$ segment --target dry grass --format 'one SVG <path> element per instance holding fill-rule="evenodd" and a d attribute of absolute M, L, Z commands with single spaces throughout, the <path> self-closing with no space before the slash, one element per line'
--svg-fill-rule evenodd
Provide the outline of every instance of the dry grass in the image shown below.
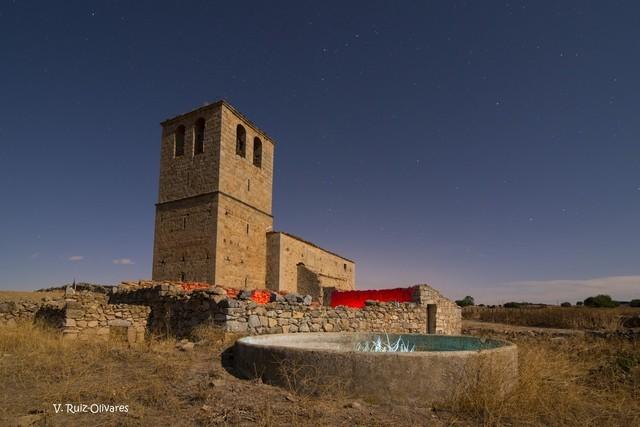
<path fill-rule="evenodd" d="M 221 362 L 229 337 L 221 336 L 218 330 L 196 329 L 192 338 L 201 341 L 191 353 L 176 350 L 174 339 L 151 340 L 143 346 L 130 348 L 125 344 L 110 342 L 63 342 L 59 333 L 22 323 L 16 329 L 0 328 L 0 425 L 15 425 L 16 420 L 29 414 L 37 418 L 38 425 L 65 426 L 153 426 L 164 425 L 187 426 L 193 425 L 206 426 L 343 426 L 419 425 L 426 418 L 434 426 L 449 425 L 449 414 L 435 415 L 425 408 L 372 406 L 363 403 L 361 407 L 348 406 L 349 402 L 333 395 L 320 398 L 312 395 L 295 395 L 289 390 L 264 384 L 260 381 L 241 380 L 230 374 Z M 97 403 L 129 405 L 129 414 L 55 414 L 52 405 L 56 403 Z"/>
<path fill-rule="evenodd" d="M 40 413 L 42 423 L 55 426 L 92 425 L 259 425 L 267 426 L 290 425 L 427 425 L 598 426 L 640 426 L 640 341 L 634 340 L 595 339 L 576 337 L 552 341 L 548 338 L 523 338 L 519 340 L 519 381 L 516 388 L 505 394 L 498 393 L 501 382 L 493 367 L 488 366 L 479 379 L 461 385 L 455 398 L 432 411 L 428 408 L 391 405 L 372 405 L 362 402 L 362 408 L 346 404 L 352 401 L 334 396 L 315 397 L 315 393 L 298 395 L 293 393 L 301 384 L 292 381 L 289 390 L 269 386 L 257 381 L 240 380 L 230 375 L 220 363 L 223 347 L 200 345 L 192 352 L 181 352 L 174 348 L 174 339 L 154 340 L 138 348 L 111 342 L 62 342 L 59 333 L 23 323 L 14 329 L 0 327 L 0 425 L 12 425 L 12 420 L 30 413 Z M 54 414 L 52 404 L 57 402 L 123 404 L 129 405 L 129 414 L 73 415 Z M 218 331 L 197 330 L 196 338 L 211 342 L 224 342 Z"/>
<path fill-rule="evenodd" d="M 6 300 L 13 301 L 41 301 L 44 297 L 55 298 L 65 296 L 63 291 L 42 292 L 24 291 L 0 291 L 0 301 Z"/>
<path fill-rule="evenodd" d="M 598 308 L 576 307 L 565 308 L 559 307 L 531 308 L 496 308 L 468 307 L 463 310 L 463 318 L 490 322 L 524 326 L 575 329 L 604 330 L 612 331 L 620 329 L 622 320 L 625 316 L 640 315 L 640 308 Z"/>
<path fill-rule="evenodd" d="M 484 370 L 481 381 L 470 378 L 469 383 L 461 385 L 455 398 L 444 406 L 459 415 L 471 417 L 488 426 L 508 425 L 521 426 L 623 426 L 640 425 L 640 342 L 631 340 L 619 340 L 587 339 L 578 337 L 551 343 L 538 340 L 519 341 L 519 382 L 513 391 L 503 395 L 495 392 L 501 385 L 499 371 Z"/>
<path fill-rule="evenodd" d="M 170 383 L 178 380 L 180 371 L 185 368 L 186 360 L 167 357 L 172 342 L 157 342 L 141 351 L 129 348 L 124 344 L 101 342 L 82 342 L 64 343 L 58 333 L 22 322 L 16 329 L 0 328 L 0 394 L 2 402 L 0 409 L 0 419 L 7 419 L 16 414 L 35 413 L 52 410 L 53 403 L 101 403 L 117 405 L 128 404 L 131 411 L 141 417 L 148 413 L 161 413 L 175 406 L 178 400 L 169 390 Z M 107 415 L 103 418 L 107 423 L 122 419 L 122 414 L 111 417 Z M 69 422 L 83 419 L 77 416 Z"/>

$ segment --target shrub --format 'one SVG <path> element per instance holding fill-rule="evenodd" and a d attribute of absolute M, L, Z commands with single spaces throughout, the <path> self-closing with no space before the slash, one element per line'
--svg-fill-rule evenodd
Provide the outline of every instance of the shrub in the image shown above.
<path fill-rule="evenodd" d="M 564 302 L 559 306 L 564 307 L 571 307 L 571 303 L 569 302 Z"/>
<path fill-rule="evenodd" d="M 503 305 L 504 308 L 522 308 L 523 305 L 527 305 L 522 303 L 516 302 L 508 302 Z"/>
<path fill-rule="evenodd" d="M 618 306 L 617 302 L 612 300 L 612 298 L 608 295 L 601 294 L 594 297 L 589 297 L 584 300 L 584 305 L 590 307 L 596 307 L 613 308 Z"/>
<path fill-rule="evenodd" d="M 454 394 L 443 406 L 457 415 L 466 415 L 480 426 L 621 426 L 640 425 L 640 376 L 634 374 L 640 365 L 640 342 L 629 340 L 596 340 L 574 337 L 568 338 L 564 346 L 553 345 L 546 338 L 535 343 L 525 339 L 517 340 L 519 374 L 517 387 L 505 395 L 496 392 L 502 384 L 493 374 L 496 368 L 490 365 L 476 377 L 470 375 Z M 569 312 L 573 310 L 555 308 L 559 312 Z"/>
<path fill-rule="evenodd" d="M 471 296 L 466 296 L 464 299 L 455 301 L 458 306 L 462 307 L 471 306 L 475 305 L 474 298 Z"/>

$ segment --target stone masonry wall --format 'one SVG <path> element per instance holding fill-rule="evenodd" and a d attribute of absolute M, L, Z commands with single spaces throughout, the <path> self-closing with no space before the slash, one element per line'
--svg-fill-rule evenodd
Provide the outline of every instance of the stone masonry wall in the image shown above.
<path fill-rule="evenodd" d="M 221 104 L 213 104 L 163 122 L 161 145 L 158 204 L 156 210 L 154 241 L 153 276 L 154 280 L 178 280 L 205 281 L 214 283 L 215 228 L 217 219 L 217 210 L 214 199 L 214 191 L 218 190 L 219 166 Z M 203 140 L 203 153 L 194 152 L 194 131 L 196 122 L 201 119 L 205 121 Z M 185 126 L 184 155 L 176 157 L 174 153 L 176 129 L 180 126 Z"/>
<path fill-rule="evenodd" d="M 264 288 L 266 281 L 267 249 L 266 234 L 273 227 L 273 218 L 223 194 L 219 194 L 217 198 L 217 218 L 215 268 L 215 280 L 211 282 L 221 286 L 239 289 L 247 289 Z"/>
<path fill-rule="evenodd" d="M 453 334 L 461 334 L 462 326 L 462 309 L 455 302 L 450 300 L 443 296 L 440 292 L 428 285 L 423 284 L 416 286 L 416 291 L 414 299 L 417 303 L 424 307 L 430 304 L 434 304 L 437 306 L 436 325 L 436 333 Z"/>
<path fill-rule="evenodd" d="M 126 340 L 131 344 L 144 341 L 150 310 L 148 306 L 131 304 L 108 304 L 108 295 L 84 291 L 69 296 L 66 300 L 65 311 L 65 320 L 63 334 L 64 339 L 77 339 L 86 340 L 91 338 L 108 339 L 117 339 Z"/>
<path fill-rule="evenodd" d="M 168 334 L 187 337 L 198 325 L 216 326 L 227 332 L 252 334 L 332 331 L 377 331 L 419 333 L 427 332 L 427 307 L 419 302 L 402 303 L 392 302 L 385 303 L 369 301 L 364 308 L 359 309 L 340 306 L 334 308 L 320 305 L 312 301 L 312 297 L 295 294 L 280 295 L 272 292 L 272 302 L 260 305 L 250 299 L 251 291 L 242 292 L 235 298 L 229 297 L 225 289 L 213 286 L 190 292 L 183 291 L 171 284 L 152 284 L 145 287 L 128 289 L 122 286 L 110 298 L 112 303 L 122 304 L 149 305 L 150 312 L 147 328 L 150 334 Z M 453 307 L 451 302 L 427 285 L 416 286 L 416 297 L 438 305 L 436 334 L 461 334 L 461 311 Z"/>
<path fill-rule="evenodd" d="M 131 286 L 124 284 L 107 294 L 85 291 L 68 293 L 64 300 L 29 302 L 14 305 L 5 301 L 0 303 L 0 324 L 15 324 L 16 320 L 31 320 L 40 317 L 48 323 L 61 328 L 65 339 L 121 339 L 133 344 L 144 340 L 146 334 L 157 335 L 188 336 L 200 325 L 215 326 L 226 332 L 246 334 L 258 334 L 336 331 L 366 331 L 420 333 L 427 332 L 427 304 L 437 304 L 436 334 L 461 334 L 461 309 L 426 284 L 415 287 L 415 302 L 404 303 L 368 301 L 363 309 L 340 306 L 333 308 L 313 302 L 311 296 L 271 293 L 272 301 L 266 304 L 258 304 L 251 299 L 251 291 L 242 291 L 237 296 L 220 287 L 207 286 L 187 292 L 179 284 L 148 282 Z"/>
<path fill-rule="evenodd" d="M 304 332 L 333 332 L 344 331 L 353 332 L 362 331 L 385 332 L 425 333 L 426 327 L 426 311 L 414 303 L 381 303 L 371 302 L 362 309 L 355 309 L 342 306 L 334 308 L 322 306 L 311 306 L 303 303 L 277 302 L 261 305 L 250 302 L 229 300 L 228 306 L 222 309 L 226 322 L 226 329 L 231 332 L 255 334 L 289 333 Z"/>
<path fill-rule="evenodd" d="M 320 300 L 323 294 L 322 289 L 328 287 L 340 290 L 352 290 L 355 286 L 355 262 L 335 254 L 287 233 L 279 232 L 271 232 L 267 234 L 268 262 L 267 288 L 275 291 L 294 292 L 311 295 L 315 301 Z"/>
<path fill-rule="evenodd" d="M 61 327 L 64 318 L 63 311 L 64 302 L 62 296 L 51 297 L 49 296 L 42 296 L 38 301 L 31 298 L 23 298 L 17 297 L 0 300 L 0 326 L 7 326 L 12 327 L 16 326 L 18 322 L 41 322 L 56 327 Z"/>

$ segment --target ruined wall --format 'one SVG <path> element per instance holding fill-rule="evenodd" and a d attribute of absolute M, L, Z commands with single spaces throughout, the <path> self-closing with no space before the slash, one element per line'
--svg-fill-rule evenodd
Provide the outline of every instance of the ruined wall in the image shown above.
<path fill-rule="evenodd" d="M 455 334 L 461 334 L 462 326 L 462 309 L 453 301 L 446 298 L 439 291 L 428 285 L 422 284 L 416 286 L 415 301 L 422 306 L 427 306 L 434 303 L 437 307 L 436 326 L 436 333 Z"/>
<path fill-rule="evenodd" d="M 226 329 L 231 332 L 237 332 L 253 334 L 289 333 L 306 332 L 336 332 L 341 331 L 354 332 L 363 331 L 413 333 L 426 333 L 426 311 L 415 303 L 383 303 L 371 302 L 361 309 L 355 309 L 342 306 L 334 308 L 286 301 L 269 303 L 264 305 L 258 305 L 250 301 L 227 300 L 226 304 L 230 306 L 222 309 L 222 313 L 226 318 Z"/>
<path fill-rule="evenodd" d="M 83 291 L 67 297 L 65 311 L 63 335 L 64 339 L 78 339 L 85 340 L 93 338 L 104 339 L 113 339 L 126 341 L 131 344 L 144 341 L 150 310 L 149 306 L 130 304 L 107 304 L 109 297 L 104 294 Z"/>
<path fill-rule="evenodd" d="M 31 298 L 23 298 L 19 297 L 11 298 L 3 298 L 0 302 L 0 326 L 7 326 L 12 327 L 16 326 L 18 322 L 41 322 L 50 326 L 57 327 L 61 327 L 64 319 L 63 312 L 64 301 L 62 296 L 42 296 L 38 301 Z"/>
<path fill-rule="evenodd" d="M 267 288 L 277 291 L 297 292 L 311 295 L 315 300 L 319 300 L 323 294 L 322 288 L 331 287 L 341 290 L 350 290 L 355 288 L 355 263 L 289 234 L 281 232 L 272 232 L 267 234 L 269 253 L 268 259 L 269 265 Z"/>
<path fill-rule="evenodd" d="M 311 303 L 311 299 L 294 294 L 278 297 L 276 301 L 261 305 L 242 296 L 238 299 L 228 298 L 224 289 L 216 287 L 187 293 L 178 291 L 166 285 L 130 293 L 120 292 L 111 297 L 112 302 L 138 304 L 147 304 L 150 309 L 148 324 L 148 331 L 152 334 L 162 334 L 167 333 L 178 336 L 188 336 L 199 325 L 216 326 L 227 332 L 253 334 L 331 331 L 376 331 L 422 333 L 426 332 L 426 312 L 424 308 L 415 303 L 382 303 L 370 302 L 362 309 L 354 309 L 346 307 L 326 307 Z"/>
<path fill-rule="evenodd" d="M 421 285 L 414 288 L 416 302 L 380 302 L 368 301 L 362 309 L 341 306 L 332 308 L 314 303 L 310 297 L 293 293 L 283 296 L 272 292 L 272 303 L 258 304 L 250 299 L 251 292 L 241 292 L 237 298 L 230 298 L 224 288 L 213 286 L 188 292 L 173 284 L 149 283 L 142 288 L 125 286 L 115 291 L 110 298 L 111 303 L 123 304 L 146 305 L 150 307 L 148 331 L 153 334 L 167 333 L 178 336 L 188 336 L 198 325 L 213 325 L 227 332 L 252 334 L 332 331 L 377 331 L 419 333 L 427 333 L 427 307 L 418 300 L 439 304 L 436 320 L 436 334 L 461 334 L 461 311 L 452 307 L 451 302 L 427 285 Z"/>
<path fill-rule="evenodd" d="M 214 192 L 218 186 L 221 104 L 214 104 L 163 122 L 163 130 L 161 144 L 159 191 L 155 222 L 153 267 L 152 277 L 157 280 L 187 280 L 212 282 L 214 278 L 215 230 L 217 208 L 214 204 Z M 194 149 L 196 121 L 204 118 L 203 153 L 196 153 Z M 174 156 L 176 132 L 179 126 L 185 126 L 184 154 L 178 157 Z"/>
<path fill-rule="evenodd" d="M 288 333 L 330 331 L 365 331 L 423 333 L 427 331 L 427 304 L 437 304 L 436 334 L 461 334 L 461 309 L 426 284 L 414 287 L 416 302 L 367 302 L 363 308 L 335 307 L 320 306 L 309 297 L 293 293 L 283 296 L 272 292 L 272 303 L 258 304 L 250 299 L 251 292 L 241 292 L 237 298 L 230 297 L 225 289 L 213 285 L 193 291 L 186 291 L 176 284 L 152 282 L 120 285 L 108 294 L 85 291 L 68 293 L 65 300 L 26 302 L 13 306 L 6 301 L 0 302 L 0 324 L 14 324 L 18 320 L 36 320 L 40 314 L 51 325 L 61 327 L 64 339 L 116 339 L 136 343 L 145 339 L 145 334 L 157 335 L 188 336 L 200 325 L 215 326 L 226 332 L 250 334 Z"/>

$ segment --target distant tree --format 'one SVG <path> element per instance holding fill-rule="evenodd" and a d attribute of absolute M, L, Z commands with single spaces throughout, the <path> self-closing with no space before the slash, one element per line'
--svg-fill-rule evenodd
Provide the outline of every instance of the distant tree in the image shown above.
<path fill-rule="evenodd" d="M 508 302 L 503 305 L 504 308 L 520 308 L 521 306 L 521 304 L 516 302 Z"/>
<path fill-rule="evenodd" d="M 475 305 L 474 298 L 471 296 L 466 296 L 464 299 L 455 301 L 458 306 L 462 307 L 471 306 Z"/>
<path fill-rule="evenodd" d="M 583 301 L 577 301 L 576 304 L 576 306 L 583 306 Z"/>
<path fill-rule="evenodd" d="M 610 308 L 617 307 L 618 303 L 612 300 L 612 298 L 608 295 L 601 294 L 594 297 L 589 297 L 584 300 L 584 305 L 590 307 L 603 307 Z"/>
<path fill-rule="evenodd" d="M 640 307 L 640 299 L 632 299 L 629 304 L 632 307 Z"/>
<path fill-rule="evenodd" d="M 564 302 L 559 305 L 562 307 L 571 307 L 571 303 L 569 302 Z"/>

